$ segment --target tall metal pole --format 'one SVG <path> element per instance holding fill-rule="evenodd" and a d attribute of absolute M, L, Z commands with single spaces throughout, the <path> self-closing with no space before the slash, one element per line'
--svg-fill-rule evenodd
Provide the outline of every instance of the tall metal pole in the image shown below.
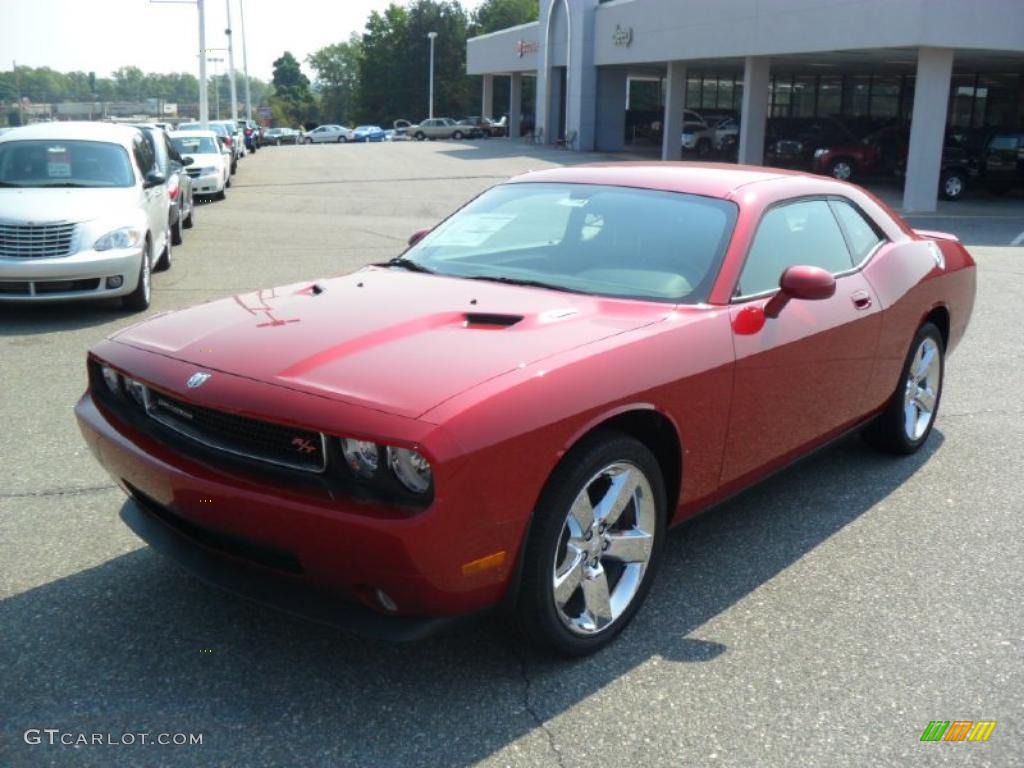
<path fill-rule="evenodd" d="M 250 84 L 247 66 L 247 55 L 246 38 L 244 20 L 244 0 L 239 0 L 240 10 L 240 21 L 242 40 L 243 69 L 245 81 L 246 119 L 252 121 L 252 108 Z"/>
<path fill-rule="evenodd" d="M 232 117 L 233 126 L 237 129 L 238 115 L 237 95 L 233 57 L 233 47 L 231 23 L 231 0 L 225 0 L 227 17 L 227 27 L 225 31 L 228 42 L 228 57 L 229 75 L 231 95 Z"/>
<path fill-rule="evenodd" d="M 204 0 L 197 0 L 199 27 L 199 120 L 202 130 L 209 130 L 208 88 L 206 67 L 206 54 Z"/>
<path fill-rule="evenodd" d="M 427 35 L 430 41 L 429 85 L 429 111 L 428 118 L 431 119 L 434 117 L 434 54 L 435 40 L 437 36 L 437 32 L 429 32 Z"/>

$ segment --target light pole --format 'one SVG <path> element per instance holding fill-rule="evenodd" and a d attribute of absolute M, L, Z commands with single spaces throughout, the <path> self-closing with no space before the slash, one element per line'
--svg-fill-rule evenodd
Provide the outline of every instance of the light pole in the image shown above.
<path fill-rule="evenodd" d="M 209 57 L 205 60 L 214 64 L 215 101 L 216 120 L 220 120 L 220 88 L 218 64 L 225 60 L 221 57 Z"/>
<path fill-rule="evenodd" d="M 233 58 L 233 47 L 231 23 L 231 0 L 225 0 L 226 5 L 227 25 L 225 32 L 228 42 L 228 59 L 232 112 L 232 120 L 233 130 L 237 130 L 238 117 L 237 102 L 237 96 Z"/>
<path fill-rule="evenodd" d="M 244 20 L 244 0 L 239 0 L 240 12 L 240 20 L 242 40 L 243 69 L 245 80 L 246 118 L 250 122 L 252 119 L 252 110 L 250 84 L 247 66 L 247 55 L 246 38 Z"/>
<path fill-rule="evenodd" d="M 430 41 L 429 85 L 429 111 L 428 118 L 431 119 L 434 117 L 434 50 L 437 33 L 432 31 L 426 34 Z"/>
<path fill-rule="evenodd" d="M 206 56 L 207 50 L 205 40 L 205 25 L 204 0 L 148 0 L 153 4 L 182 4 L 187 5 L 196 4 L 198 13 L 199 59 L 199 121 L 202 129 L 207 130 L 209 118 L 206 64 Z"/>

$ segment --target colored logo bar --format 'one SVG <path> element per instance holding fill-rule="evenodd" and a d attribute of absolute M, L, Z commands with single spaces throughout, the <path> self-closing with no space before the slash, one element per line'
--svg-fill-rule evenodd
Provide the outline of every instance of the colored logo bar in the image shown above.
<path fill-rule="evenodd" d="M 988 741 L 998 721 L 930 721 L 921 736 L 920 741 Z"/>

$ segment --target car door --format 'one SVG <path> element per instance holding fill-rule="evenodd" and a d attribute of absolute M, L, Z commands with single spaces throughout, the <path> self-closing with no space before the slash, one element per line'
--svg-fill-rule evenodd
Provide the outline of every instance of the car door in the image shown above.
<path fill-rule="evenodd" d="M 723 465 L 722 484 L 727 484 L 784 462 L 819 440 L 857 421 L 862 415 L 880 328 L 879 301 L 859 268 L 882 240 L 879 232 L 849 202 L 842 199 L 808 198 L 786 201 L 767 209 L 758 225 L 739 279 L 732 308 L 735 369 L 733 401 Z M 833 297 L 816 301 L 792 299 L 775 318 L 765 318 L 762 327 L 745 325 L 741 313 L 754 317 L 777 290 L 782 271 L 793 265 L 819 266 L 835 275 L 836 287 Z M 854 234 L 839 223 L 851 214 L 860 217 L 862 231 Z"/>
<path fill-rule="evenodd" d="M 169 199 L 165 183 L 146 187 L 145 177 L 151 170 L 156 170 L 156 157 L 150 144 L 139 131 L 133 140 L 133 152 L 142 177 L 142 187 L 143 203 L 151 235 L 153 248 L 152 255 L 154 259 L 161 254 L 166 244 L 166 238 L 168 231 Z"/>

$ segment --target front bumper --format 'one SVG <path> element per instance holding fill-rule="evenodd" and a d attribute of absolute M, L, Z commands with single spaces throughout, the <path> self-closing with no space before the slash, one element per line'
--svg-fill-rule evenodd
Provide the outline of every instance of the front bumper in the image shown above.
<path fill-rule="evenodd" d="M 129 248 L 103 251 L 84 250 L 68 256 L 49 258 L 0 258 L 0 302 L 37 301 L 57 301 L 110 298 L 130 294 L 136 287 L 140 271 L 143 248 Z M 122 284 L 116 288 L 108 288 L 108 278 L 120 276 Z"/>
<path fill-rule="evenodd" d="M 225 185 L 225 180 L 220 172 L 213 174 L 207 174 L 192 178 L 192 188 L 193 194 L 216 194 L 223 190 Z"/>
<path fill-rule="evenodd" d="M 119 485 L 133 497 L 186 522 L 186 526 L 204 532 L 178 543 L 200 551 L 183 559 L 186 564 L 223 559 L 261 576 L 252 583 L 279 582 L 289 595 L 293 589 L 328 596 L 330 604 L 354 603 L 392 619 L 399 616 L 428 622 L 476 613 L 499 603 L 505 595 L 522 535 L 522 521 L 497 520 L 479 505 L 477 489 L 458 490 L 459 481 L 445 482 L 451 490 L 424 510 L 410 512 L 273 477 L 258 467 L 256 472 L 209 459 L 124 420 L 86 392 L 75 409 L 80 428 L 91 451 Z M 238 378 L 231 393 L 234 402 L 280 397 L 278 388 Z M 317 408 L 330 435 L 344 432 L 331 419 L 352 423 L 359 415 L 345 413 L 341 406 L 325 414 L 319 398 L 298 401 L 297 407 Z M 160 380 L 185 380 L 194 366 L 146 354 L 160 369 Z M 500 549 L 509 552 L 504 566 L 481 572 L 466 573 L 462 566 Z M 234 551 L 207 545 L 208 537 L 242 541 L 243 547 Z M 225 577 L 224 586 L 263 600 L 264 588 L 239 589 L 238 580 Z M 379 588 L 397 606 L 389 613 L 375 593 Z M 278 553 L 269 560 L 258 555 L 265 550 Z M 387 434 L 386 428 L 369 430 Z"/>

